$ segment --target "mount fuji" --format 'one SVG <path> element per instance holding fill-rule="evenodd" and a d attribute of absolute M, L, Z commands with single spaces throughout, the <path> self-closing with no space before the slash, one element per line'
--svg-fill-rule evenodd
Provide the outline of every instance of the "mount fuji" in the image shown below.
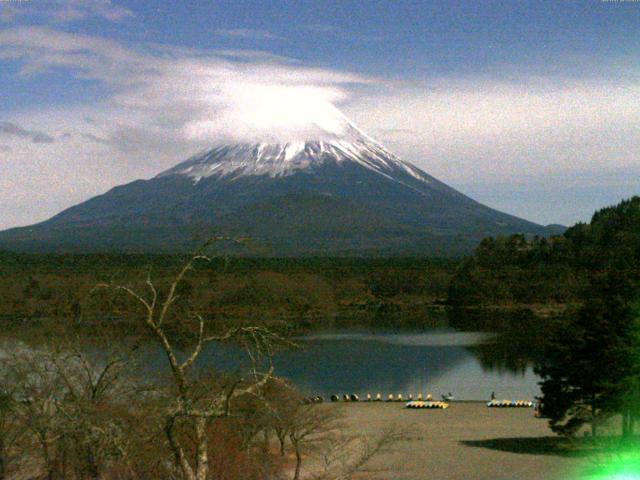
<path fill-rule="evenodd" d="M 266 141 L 220 144 L 196 155 L 153 178 L 118 186 L 101 195 L 74 206 L 39 224 L 0 232 L 0 249 L 23 251 L 88 252 L 122 251 L 148 253 L 186 251 L 211 235 L 249 237 L 256 254 L 285 256 L 346 255 L 455 255 L 469 252 L 483 237 L 517 232 L 532 235 L 549 235 L 558 231 L 492 209 L 477 202 L 441 182 L 410 163 L 400 159 L 341 117 L 335 128 L 314 124 L 294 141 Z"/>

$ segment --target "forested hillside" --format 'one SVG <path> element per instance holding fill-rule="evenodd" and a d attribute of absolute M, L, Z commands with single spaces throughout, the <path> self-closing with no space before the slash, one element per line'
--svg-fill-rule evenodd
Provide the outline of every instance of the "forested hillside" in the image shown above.
<path fill-rule="evenodd" d="M 580 302 L 580 295 L 591 279 L 600 274 L 604 268 L 615 268 L 621 271 L 638 268 L 634 261 L 640 248 L 640 197 L 634 197 L 615 206 L 605 208 L 595 213 L 589 224 L 580 223 L 570 228 L 562 235 L 548 239 L 539 237 L 528 239 L 521 235 L 514 235 L 507 237 L 488 238 L 482 241 L 472 256 L 461 264 L 451 282 L 448 299 L 451 305 L 462 306 L 513 306 L 551 304 L 571 305 Z"/>

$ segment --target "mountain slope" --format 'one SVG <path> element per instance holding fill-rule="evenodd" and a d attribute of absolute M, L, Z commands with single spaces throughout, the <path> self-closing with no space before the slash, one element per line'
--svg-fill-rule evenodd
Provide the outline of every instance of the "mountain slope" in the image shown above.
<path fill-rule="evenodd" d="M 193 157 L 149 180 L 140 180 L 118 187 L 67 210 L 40 224 L 0 232 L 0 248 L 33 251 L 104 251 L 167 252 L 189 249 L 212 233 L 252 237 L 257 253 L 278 255 L 375 255 L 456 254 L 468 252 L 483 236 L 518 232 L 539 235 L 548 233 L 544 227 L 489 208 L 469 198 L 394 155 L 350 125 L 341 136 L 331 135 L 314 141 L 220 145 Z"/>

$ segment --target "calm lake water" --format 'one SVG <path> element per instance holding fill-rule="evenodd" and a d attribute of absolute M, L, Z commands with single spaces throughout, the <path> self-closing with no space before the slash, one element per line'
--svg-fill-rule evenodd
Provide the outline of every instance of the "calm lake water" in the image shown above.
<path fill-rule="evenodd" d="M 519 363 L 517 368 L 507 368 L 493 357 L 491 345 L 498 344 L 496 335 L 482 332 L 462 332 L 447 328 L 434 328 L 429 330 L 411 331 L 338 331 L 314 334 L 295 339 L 302 349 L 278 353 L 274 361 L 277 374 L 288 378 L 306 393 L 327 396 L 332 394 L 357 393 L 362 397 L 380 392 L 385 398 L 390 393 L 406 396 L 431 393 L 435 399 L 450 391 L 458 400 L 487 400 L 494 391 L 498 398 L 515 399 L 530 399 L 539 394 L 538 379 L 528 363 Z M 228 371 L 241 370 L 246 361 L 244 353 L 236 347 L 215 345 L 203 352 L 200 364 L 201 368 L 213 367 Z M 504 349 L 497 348 L 497 355 L 503 354 Z"/>

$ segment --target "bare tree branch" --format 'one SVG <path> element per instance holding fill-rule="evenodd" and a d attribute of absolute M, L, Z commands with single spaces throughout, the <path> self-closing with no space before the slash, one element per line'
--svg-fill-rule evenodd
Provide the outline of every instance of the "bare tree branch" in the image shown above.
<path fill-rule="evenodd" d="M 227 237 L 214 237 L 197 249 L 181 268 L 171 283 L 166 294 L 161 296 L 148 273 L 145 284 L 151 295 L 150 299 L 127 286 L 119 285 L 113 286 L 99 285 L 100 288 L 109 288 L 123 292 L 145 308 L 144 324 L 158 341 L 167 359 L 177 392 L 173 403 L 166 413 L 164 431 L 178 469 L 185 480 L 206 480 L 209 475 L 209 466 L 206 428 L 210 421 L 230 414 L 232 400 L 244 396 L 260 397 L 260 392 L 273 377 L 274 369 L 270 358 L 279 346 L 292 344 L 265 327 L 255 326 L 232 327 L 222 334 L 206 334 L 204 317 L 197 313 L 191 313 L 197 324 L 195 343 L 186 358 L 178 361 L 178 353 L 169 338 L 169 334 L 164 325 L 178 298 L 178 288 L 197 261 L 211 259 L 203 253 L 215 241 L 236 241 Z M 197 383 L 189 372 L 207 344 L 214 342 L 233 342 L 242 345 L 251 362 L 251 368 L 248 376 L 232 382 L 230 386 L 204 396 L 198 393 Z M 182 419 L 180 428 L 187 424 L 193 429 L 191 437 L 195 447 L 195 457 L 189 457 L 176 430 L 178 419 Z M 93 388 L 107 388 L 110 368 L 116 368 L 115 364 L 105 367 Z M 261 371 L 260 365 L 267 358 L 267 371 Z"/>

